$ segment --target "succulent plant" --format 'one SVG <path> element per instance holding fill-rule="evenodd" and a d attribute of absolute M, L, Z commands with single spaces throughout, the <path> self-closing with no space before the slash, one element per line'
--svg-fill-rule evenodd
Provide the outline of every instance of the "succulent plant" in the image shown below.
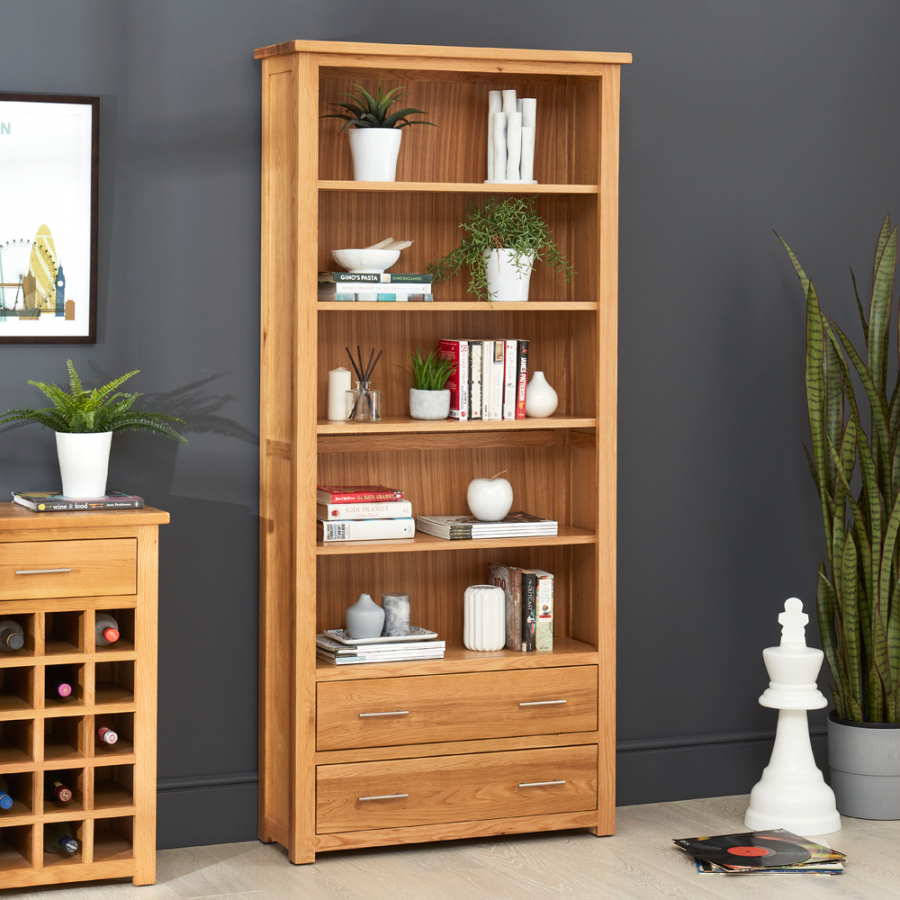
<path fill-rule="evenodd" d="M 347 113 L 325 114 L 321 118 L 332 117 L 347 120 L 340 131 L 352 126 L 358 128 L 400 128 L 417 124 L 429 125 L 436 128 L 433 123 L 422 120 L 410 120 L 407 116 L 415 114 L 428 114 L 423 111 L 412 108 L 407 108 L 388 114 L 389 107 L 406 94 L 403 86 L 384 93 L 380 79 L 377 93 L 374 98 L 359 84 L 354 85 L 360 97 L 344 93 L 342 97 L 348 98 L 350 102 L 335 101 L 331 104 L 345 109 Z"/>

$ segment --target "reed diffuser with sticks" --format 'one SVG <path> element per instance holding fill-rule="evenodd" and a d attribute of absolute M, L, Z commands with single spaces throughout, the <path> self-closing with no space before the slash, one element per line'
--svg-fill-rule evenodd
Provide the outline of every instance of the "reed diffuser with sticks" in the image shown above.
<path fill-rule="evenodd" d="M 381 420 L 382 398 L 382 392 L 371 389 L 371 378 L 383 351 L 379 351 L 377 357 L 373 347 L 368 362 L 364 365 L 359 345 L 357 345 L 357 359 L 354 359 L 349 347 L 344 347 L 357 377 L 357 386 L 355 390 L 347 391 L 347 420 L 358 422 L 376 422 Z"/>

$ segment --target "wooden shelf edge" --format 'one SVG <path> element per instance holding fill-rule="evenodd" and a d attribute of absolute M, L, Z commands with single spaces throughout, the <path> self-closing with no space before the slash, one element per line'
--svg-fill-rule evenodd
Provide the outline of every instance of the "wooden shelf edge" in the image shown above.
<path fill-rule="evenodd" d="M 317 301 L 317 310 L 321 312 L 330 311 L 353 312 L 475 312 L 493 313 L 524 312 L 595 312 L 599 309 L 597 301 L 550 301 L 498 302 L 491 304 L 485 301 L 390 302 L 366 301 L 356 302 L 336 301 Z"/>
<path fill-rule="evenodd" d="M 593 532 L 571 526 L 560 525 L 556 536 L 544 536 L 458 540 L 447 540 L 418 532 L 412 539 L 328 543 L 316 542 L 316 556 L 334 556 L 387 553 L 430 552 L 494 549 L 509 549 L 517 547 L 558 546 L 585 544 L 595 544 L 597 539 Z"/>
<path fill-rule="evenodd" d="M 353 424 L 320 419 L 317 423 L 317 435 L 340 435 L 426 433 L 513 432 L 536 430 L 596 428 L 596 418 L 559 415 L 546 418 L 532 418 L 498 421 L 485 421 L 479 420 L 462 423 L 453 419 L 431 420 L 418 420 L 407 417 L 388 417 L 378 422 Z"/>
<path fill-rule="evenodd" d="M 318 190 L 323 191 L 422 193 L 544 194 L 574 194 L 597 195 L 600 187 L 595 184 L 537 184 L 497 183 L 489 184 L 478 182 L 471 183 L 435 182 L 379 182 L 332 180 L 320 179 L 318 183 Z"/>
<path fill-rule="evenodd" d="M 86 526 L 109 527 L 124 527 L 167 524 L 170 520 L 169 513 L 150 507 L 132 510 L 80 511 L 57 513 L 38 513 L 11 503 L 0 503 L 0 531 L 35 529 L 65 529 L 71 527 L 82 528 Z"/>

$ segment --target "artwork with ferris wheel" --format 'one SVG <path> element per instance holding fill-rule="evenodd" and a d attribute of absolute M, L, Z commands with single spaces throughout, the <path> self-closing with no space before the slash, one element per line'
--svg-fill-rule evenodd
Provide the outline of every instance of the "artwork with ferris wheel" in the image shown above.
<path fill-rule="evenodd" d="M 99 98 L 0 93 L 0 343 L 95 343 L 96 337 L 97 183 L 98 165 Z"/>

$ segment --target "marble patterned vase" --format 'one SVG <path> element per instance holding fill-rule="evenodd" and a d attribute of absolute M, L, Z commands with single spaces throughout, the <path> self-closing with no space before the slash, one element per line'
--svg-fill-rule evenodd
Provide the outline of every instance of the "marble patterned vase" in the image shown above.
<path fill-rule="evenodd" d="M 392 593 L 384 593 L 381 598 L 385 616 L 383 636 L 390 637 L 398 637 L 410 635 L 410 598 L 408 594 Z"/>

